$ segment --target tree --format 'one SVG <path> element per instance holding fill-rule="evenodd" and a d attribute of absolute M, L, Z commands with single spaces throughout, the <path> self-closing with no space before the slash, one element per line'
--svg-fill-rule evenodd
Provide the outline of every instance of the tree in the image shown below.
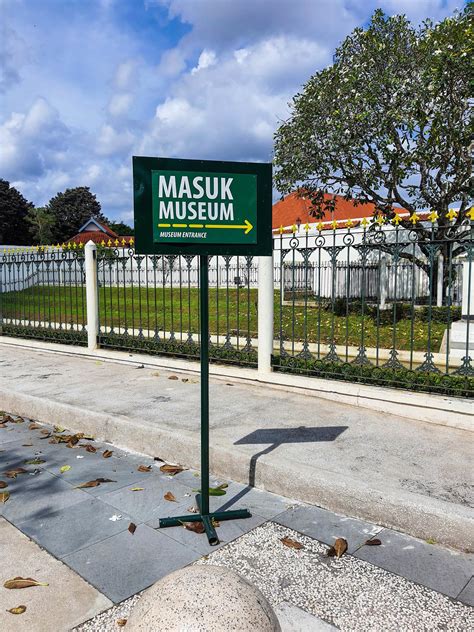
<path fill-rule="evenodd" d="M 474 127 L 472 100 L 474 83 L 472 5 L 470 1 L 464 11 L 435 24 L 428 21 L 416 30 L 404 16 L 386 17 L 382 10 L 376 10 L 367 29 L 357 28 L 336 51 L 333 64 L 310 78 L 301 92 L 293 98 L 291 118 L 280 126 L 275 135 L 276 184 L 282 194 L 298 188 L 311 198 L 314 217 L 322 217 L 325 211 L 334 209 L 335 198 L 325 199 L 323 193 L 340 194 L 361 204 L 374 202 L 377 212 L 392 220 L 399 206 L 413 214 L 420 209 L 436 211 L 439 217 L 434 227 L 434 239 L 443 240 L 448 230 L 455 226 L 461 238 L 465 233 L 466 215 L 473 199 L 472 158 L 472 142 Z M 419 224 L 418 241 L 421 250 L 427 257 L 432 228 Z M 459 205 L 459 212 L 454 222 L 446 216 L 451 205 Z M 412 254 L 404 252 L 401 256 L 410 259 Z M 412 224 L 405 221 L 401 225 L 412 228 Z"/>
<path fill-rule="evenodd" d="M 52 240 L 52 235 L 54 227 L 55 221 L 53 214 L 49 212 L 44 207 L 30 208 L 26 217 L 26 221 L 29 225 L 29 230 L 35 244 L 45 245 L 46 244 L 51 244 Z"/>
<path fill-rule="evenodd" d="M 93 193 L 91 193 L 89 187 L 77 187 L 59 193 L 49 201 L 46 207 L 46 211 L 53 215 L 55 221 L 52 230 L 52 236 L 54 241 L 63 242 L 74 236 L 85 222 L 92 217 L 100 222 L 104 222 L 107 220 L 101 212 L 101 206 Z"/>
<path fill-rule="evenodd" d="M 27 201 L 19 191 L 15 187 L 11 187 L 8 181 L 0 179 L 0 243 L 12 245 L 27 245 L 31 243 L 31 237 L 25 220 L 29 210 L 33 208 L 33 204 Z"/>
<path fill-rule="evenodd" d="M 123 222 L 108 222 L 107 224 L 114 232 L 120 236 L 134 236 L 134 229 L 127 224 Z"/>

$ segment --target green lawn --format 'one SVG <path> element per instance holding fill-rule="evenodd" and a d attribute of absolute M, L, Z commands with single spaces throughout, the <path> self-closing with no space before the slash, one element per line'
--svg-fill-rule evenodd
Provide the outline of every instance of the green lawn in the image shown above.
<path fill-rule="evenodd" d="M 187 289 L 155 288 L 116 288 L 102 287 L 100 291 L 99 313 L 101 325 L 134 328 L 197 332 L 199 327 L 198 288 Z M 377 325 L 373 318 L 352 314 L 347 317 L 332 315 L 330 310 L 310 307 L 305 311 L 304 306 L 283 305 L 282 310 L 282 328 L 287 347 L 291 345 L 291 340 L 300 341 L 307 337 L 308 341 L 326 343 L 330 341 L 333 326 L 336 345 L 360 346 L 364 331 L 364 346 L 371 347 L 391 348 L 394 328 L 390 325 Z M 8 318 L 38 320 L 67 323 L 72 322 L 82 324 L 85 320 L 85 290 L 80 287 L 48 287 L 44 286 L 13 293 L 1 294 L 3 316 Z M 210 302 L 210 334 L 226 334 L 257 337 L 257 290 L 238 289 L 211 288 L 209 296 Z M 396 324 L 396 349 L 410 349 L 413 335 L 413 350 L 425 351 L 427 347 L 428 324 L 416 318 L 413 322 L 413 334 L 411 320 L 404 318 Z M 432 322 L 431 329 L 432 351 L 438 351 L 446 325 L 441 322 Z M 274 334 L 278 339 L 280 326 L 280 293 L 275 290 L 275 311 Z"/>

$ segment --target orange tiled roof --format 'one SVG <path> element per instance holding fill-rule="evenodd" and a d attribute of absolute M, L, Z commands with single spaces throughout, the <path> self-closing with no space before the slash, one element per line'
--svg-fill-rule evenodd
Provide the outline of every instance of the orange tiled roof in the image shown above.
<path fill-rule="evenodd" d="M 373 216 L 375 211 L 375 205 L 371 203 L 356 206 L 353 200 L 345 200 L 342 196 L 325 194 L 324 198 L 328 200 L 336 197 L 335 213 L 326 212 L 324 217 L 320 220 L 310 216 L 311 203 L 309 199 L 299 197 L 297 193 L 293 192 L 280 201 L 276 202 L 273 206 L 272 217 L 272 224 L 273 230 L 282 226 L 286 227 L 296 224 L 296 221 L 299 217 L 302 225 L 309 223 L 330 221 L 335 220 L 339 222 L 343 222 L 349 219 L 353 219 Z"/>

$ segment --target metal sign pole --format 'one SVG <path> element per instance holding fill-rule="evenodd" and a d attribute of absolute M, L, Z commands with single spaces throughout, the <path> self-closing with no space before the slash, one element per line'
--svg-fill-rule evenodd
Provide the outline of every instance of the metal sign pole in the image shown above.
<path fill-rule="evenodd" d="M 201 493 L 196 496 L 197 505 L 201 513 L 160 519 L 159 524 L 160 528 L 182 525 L 186 522 L 202 522 L 208 538 L 209 544 L 213 546 L 220 543 L 213 522 L 215 520 L 221 521 L 235 519 L 250 518 L 251 514 L 247 509 L 216 512 L 210 512 L 209 503 L 209 304 L 208 281 L 208 255 L 199 255 L 200 269 L 200 349 L 201 373 Z"/>

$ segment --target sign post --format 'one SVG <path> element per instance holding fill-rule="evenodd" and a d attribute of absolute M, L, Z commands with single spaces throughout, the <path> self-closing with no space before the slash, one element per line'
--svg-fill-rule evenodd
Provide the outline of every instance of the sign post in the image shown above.
<path fill-rule="evenodd" d="M 180 526 L 185 522 L 202 522 L 210 544 L 215 545 L 220 543 L 212 521 L 247 518 L 251 516 L 247 509 L 211 512 L 209 504 L 209 304 L 208 255 L 270 255 L 272 251 L 271 210 L 271 189 L 272 185 L 271 164 L 184 160 L 161 158 L 133 157 L 135 238 L 136 252 L 146 254 L 176 254 L 199 255 L 201 398 L 201 491 L 196 498 L 199 513 L 159 519 L 160 528 Z"/>

